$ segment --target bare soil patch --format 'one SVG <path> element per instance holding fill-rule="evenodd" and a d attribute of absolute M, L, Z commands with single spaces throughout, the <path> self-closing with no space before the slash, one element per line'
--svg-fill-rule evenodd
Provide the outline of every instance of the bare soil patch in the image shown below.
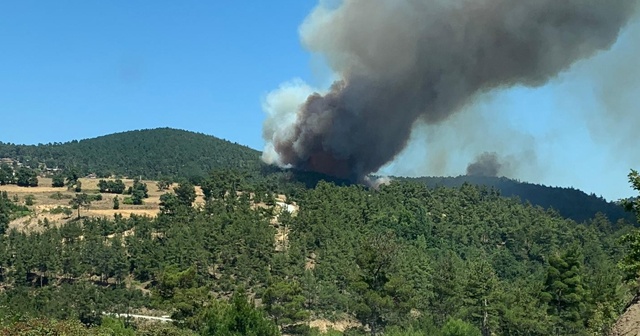
<path fill-rule="evenodd" d="M 335 330 L 341 332 L 343 332 L 349 328 L 361 326 L 358 322 L 349 320 L 343 320 L 334 322 L 324 319 L 315 319 L 310 322 L 309 325 L 312 328 L 318 328 L 320 332 L 325 333 L 330 330 Z"/>
<path fill-rule="evenodd" d="M 636 297 L 632 303 L 625 312 L 618 320 L 611 330 L 609 336 L 640 336 L 640 297 Z"/>

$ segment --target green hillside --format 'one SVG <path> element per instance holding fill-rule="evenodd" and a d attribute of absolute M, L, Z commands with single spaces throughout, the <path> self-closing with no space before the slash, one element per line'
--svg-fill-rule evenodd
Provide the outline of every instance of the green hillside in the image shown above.
<path fill-rule="evenodd" d="M 358 185 L 340 186 L 321 181 L 313 188 L 301 188 L 287 199 L 295 204 L 293 213 L 277 211 L 273 194 L 239 176 L 219 174 L 205 180 L 206 205 L 193 207 L 187 191 L 165 197 L 159 217 L 84 219 L 61 225 L 49 225 L 36 232 L 10 231 L 0 239 L 0 327 L 8 335 L 43 335 L 35 330 L 68 328 L 82 332 L 85 325 L 99 335 L 319 335 L 307 326 L 313 321 L 336 321 L 352 329 L 331 335 L 451 336 L 460 335 L 604 335 L 632 297 L 634 286 L 623 281 L 625 274 L 617 265 L 629 253 L 619 238 L 634 229 L 630 226 L 615 227 L 601 215 L 579 226 L 553 212 L 501 197 L 491 189 L 467 184 L 457 188 L 430 189 L 417 182 L 396 181 L 375 191 Z M 148 311 L 171 316 L 177 328 L 165 333 L 146 331 L 131 321 L 119 324 L 98 312 L 115 313 Z M 638 269 L 634 258 L 627 264 Z"/>
<path fill-rule="evenodd" d="M 122 132 L 84 140 L 42 145 L 14 145 L 0 142 L 0 158 L 11 158 L 34 168 L 51 168 L 76 169 L 82 174 L 95 173 L 99 176 L 121 175 L 131 177 L 141 176 L 150 179 L 156 179 L 160 177 L 186 178 L 198 183 L 213 170 L 228 170 L 241 171 L 253 176 L 253 181 L 263 183 L 270 189 L 290 190 L 298 184 L 312 189 L 319 181 L 330 181 L 340 185 L 349 185 L 349 181 L 340 180 L 321 174 L 291 170 L 287 171 L 264 165 L 260 160 L 260 151 L 208 135 L 168 128 Z M 449 177 L 400 178 L 425 184 L 430 187 L 460 187 L 464 182 L 496 188 L 504 197 L 518 197 L 523 201 L 548 209 L 553 208 L 564 217 L 583 222 L 602 212 L 613 224 L 620 219 L 634 221 L 633 217 L 623 211 L 619 205 L 594 195 L 589 195 L 577 189 L 550 187 L 503 178 L 458 176 Z"/>
<path fill-rule="evenodd" d="M 165 335 L 320 335 L 308 326 L 315 321 L 334 321 L 350 329 L 328 335 L 454 336 L 460 335 L 605 335 L 633 296 L 635 284 L 624 281 L 638 276 L 637 248 L 640 236 L 632 225 L 619 218 L 629 218 L 618 205 L 574 189 L 545 187 L 512 180 L 476 177 L 399 179 L 376 190 L 314 173 L 280 169 L 262 165 L 255 150 L 205 135 L 170 128 L 127 132 L 62 144 L 23 146 L 2 144 L 0 154 L 32 167 L 63 167 L 88 173 L 198 178 L 206 200 L 194 208 L 195 188 L 189 183 L 162 196 L 158 217 L 82 218 L 63 223 L 37 222 L 37 230 L 20 230 L 10 226 L 0 240 L 0 333 L 32 335 L 31 330 L 72 330 L 89 334 L 128 335 L 160 335 L 158 323 L 147 333 L 144 323 L 123 322 L 98 313 L 151 312 L 170 316 L 175 322 Z M 27 214 L 30 210 L 5 192 L 0 198 L 0 225 Z M 292 214 L 278 209 L 276 195 L 282 193 L 295 210 Z M 629 208 L 640 211 L 637 203 Z M 640 179 L 633 185 L 640 190 Z"/>
<path fill-rule="evenodd" d="M 229 169 L 256 170 L 260 165 L 260 152 L 244 146 L 204 134 L 168 128 L 157 128 L 159 129 L 139 130 L 112 134 L 90 139 L 61 143 L 34 145 L 14 145 L 0 142 L 0 157 L 11 158 L 35 168 L 44 165 L 49 168 L 74 168 L 84 174 L 95 173 L 101 176 L 116 175 L 131 176 L 141 176 L 152 179 L 162 176 L 177 177 L 203 177 L 213 169 Z"/>

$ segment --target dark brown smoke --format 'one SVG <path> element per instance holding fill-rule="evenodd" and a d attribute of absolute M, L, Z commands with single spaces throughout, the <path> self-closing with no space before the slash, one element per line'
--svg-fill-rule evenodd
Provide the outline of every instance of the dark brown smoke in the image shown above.
<path fill-rule="evenodd" d="M 311 15 L 302 28 L 303 41 L 310 50 L 323 56 L 339 78 L 326 94 L 311 94 L 294 113 L 293 122 L 279 124 L 273 115 L 265 127 L 264 136 L 272 153 L 264 155 L 266 161 L 284 166 L 320 172 L 343 178 L 360 180 L 394 158 L 407 144 L 412 128 L 417 121 L 433 124 L 441 123 L 470 103 L 479 94 L 516 85 L 540 86 L 579 60 L 609 48 L 616 40 L 621 29 L 630 19 L 638 4 L 637 0 L 447 0 L 344 0 L 337 9 L 328 9 L 321 5 Z M 473 166 L 474 172 L 493 173 L 494 164 Z"/>
<path fill-rule="evenodd" d="M 501 173 L 502 165 L 499 160 L 497 153 L 493 152 L 486 152 L 481 154 L 476 158 L 474 162 L 470 163 L 467 168 L 466 173 L 469 176 L 481 176 L 496 177 Z"/>

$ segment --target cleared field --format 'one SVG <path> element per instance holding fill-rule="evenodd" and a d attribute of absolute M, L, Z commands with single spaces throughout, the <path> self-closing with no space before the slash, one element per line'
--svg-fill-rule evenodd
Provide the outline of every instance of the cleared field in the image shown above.
<path fill-rule="evenodd" d="M 122 210 L 120 209 L 116 210 L 110 209 L 112 210 L 98 210 L 90 209 L 83 212 L 84 216 L 105 217 L 113 217 L 115 214 L 119 214 L 128 217 L 132 216 L 130 215 L 147 216 L 153 217 L 158 216 L 159 210 L 144 209 L 133 209 L 125 210 L 127 209 Z"/>
<path fill-rule="evenodd" d="M 15 185 L 8 185 L 0 186 L 0 192 L 6 191 L 10 198 L 17 199 L 19 203 L 25 204 L 25 198 L 29 195 L 33 198 L 34 204 L 27 207 L 34 211 L 30 216 L 19 218 L 10 223 L 10 228 L 15 228 L 20 230 L 37 231 L 43 229 L 42 223 L 47 220 L 50 225 L 59 225 L 77 217 L 76 209 L 70 217 L 61 214 L 51 214 L 51 210 L 60 207 L 70 207 L 69 202 L 77 193 L 68 191 L 66 187 L 53 188 L 51 178 L 38 178 L 38 187 L 19 187 Z M 157 190 L 156 181 L 148 180 L 142 180 L 147 186 L 149 198 L 145 199 L 143 205 L 124 205 L 124 199 L 128 195 L 121 195 L 101 193 L 103 200 L 91 202 L 89 209 L 81 209 L 80 213 L 82 217 L 107 217 L 111 218 L 117 213 L 127 217 L 134 215 L 155 217 L 159 214 L 160 202 L 160 196 L 167 192 L 171 192 L 177 184 L 170 186 L 169 190 Z M 79 178 L 82 185 L 82 192 L 89 194 L 99 194 L 98 184 L 101 179 Z M 204 204 L 204 197 L 200 187 L 196 187 L 196 199 L 195 204 Z M 120 209 L 113 210 L 113 199 L 116 195 L 120 201 Z M 127 188 L 133 185 L 133 179 L 121 179 Z"/>
<path fill-rule="evenodd" d="M 14 185 L 4 185 L 0 187 L 0 191 L 5 191 L 10 194 L 20 194 L 43 193 L 50 193 L 58 191 L 66 191 L 66 188 L 62 187 L 63 188 L 54 188 L 50 186 L 46 187 L 45 186 L 31 187 L 21 187 Z"/>

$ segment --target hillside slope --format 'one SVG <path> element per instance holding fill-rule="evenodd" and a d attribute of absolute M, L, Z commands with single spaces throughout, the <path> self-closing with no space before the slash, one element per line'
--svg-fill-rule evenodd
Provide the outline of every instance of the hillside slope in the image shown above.
<path fill-rule="evenodd" d="M 0 142 L 0 157 L 13 158 L 34 168 L 43 163 L 50 168 L 58 167 L 63 169 L 76 168 L 82 173 L 96 173 L 100 175 L 114 174 L 128 176 L 142 176 L 148 178 L 156 178 L 162 176 L 201 177 L 213 169 L 231 168 L 238 169 L 257 169 L 260 165 L 260 152 L 244 146 L 204 134 L 168 128 L 127 131 L 84 140 L 42 145 L 14 145 Z"/>
<path fill-rule="evenodd" d="M 99 176 L 118 175 L 131 177 L 138 176 L 148 179 L 156 179 L 164 176 L 190 179 L 197 182 L 214 169 L 228 169 L 245 171 L 269 185 L 279 185 L 281 189 L 289 190 L 296 185 L 311 189 L 320 181 L 330 181 L 338 185 L 347 185 L 351 183 L 313 172 L 285 171 L 275 167 L 269 167 L 261 163 L 259 151 L 209 135 L 168 128 L 127 131 L 84 140 L 41 145 L 14 145 L 0 142 L 0 158 L 11 158 L 30 166 L 68 169 L 75 168 L 82 174 L 95 173 Z M 548 209 L 553 208 L 564 217 L 583 222 L 594 217 L 597 212 L 603 213 L 613 224 L 622 218 L 633 222 L 634 218 L 627 213 L 617 204 L 572 188 L 560 188 L 522 182 L 505 178 L 460 176 L 449 177 L 397 178 L 418 182 L 429 186 L 460 187 L 464 182 L 496 188 L 505 197 L 518 197 L 523 201 Z"/>
<path fill-rule="evenodd" d="M 631 222 L 635 221 L 633 215 L 624 211 L 620 205 L 606 200 L 593 194 L 589 195 L 582 191 L 572 188 L 551 187 L 537 184 L 522 182 L 502 177 L 460 176 L 456 177 L 430 177 L 410 178 L 406 180 L 419 182 L 431 187 L 459 187 L 466 183 L 491 187 L 497 189 L 503 197 L 517 197 L 524 201 L 547 209 L 552 208 L 559 212 L 563 217 L 572 219 L 578 222 L 583 222 L 594 217 L 598 213 L 602 213 L 613 223 L 620 219 L 625 219 Z"/>
<path fill-rule="evenodd" d="M 93 312 L 142 314 L 150 308 L 181 322 L 177 325 L 205 335 L 209 316 L 216 316 L 225 299 L 246 292 L 259 303 L 273 324 L 280 324 L 282 334 L 295 334 L 292 323 L 308 324 L 309 319 L 343 321 L 388 335 L 452 335 L 451 330 L 465 330 L 464 335 L 541 335 L 603 335 L 630 298 L 616 263 L 624 253 L 617 242 L 630 227 L 611 230 L 609 225 L 578 225 L 551 212 L 502 197 L 484 188 L 467 185 L 457 188 L 430 189 L 421 184 L 398 181 L 374 190 L 355 185 L 340 186 L 320 181 L 313 189 L 302 189 L 298 195 L 277 196 L 238 176 L 212 175 L 208 184 L 219 197 L 210 199 L 205 205 L 193 207 L 190 203 L 169 202 L 157 217 L 126 217 L 88 218 L 55 225 L 39 224 L 39 232 L 11 231 L 0 243 L 0 267 L 10 275 L 0 279 L 0 314 L 4 316 L 31 316 L 59 319 L 78 318 L 85 323 L 101 324 Z M 291 213 L 272 207 L 284 199 L 295 202 Z M 366 335 L 353 329 L 341 335 Z M 556 306 L 569 300 L 584 304 Z M 70 275 L 78 281 L 64 282 Z"/>

